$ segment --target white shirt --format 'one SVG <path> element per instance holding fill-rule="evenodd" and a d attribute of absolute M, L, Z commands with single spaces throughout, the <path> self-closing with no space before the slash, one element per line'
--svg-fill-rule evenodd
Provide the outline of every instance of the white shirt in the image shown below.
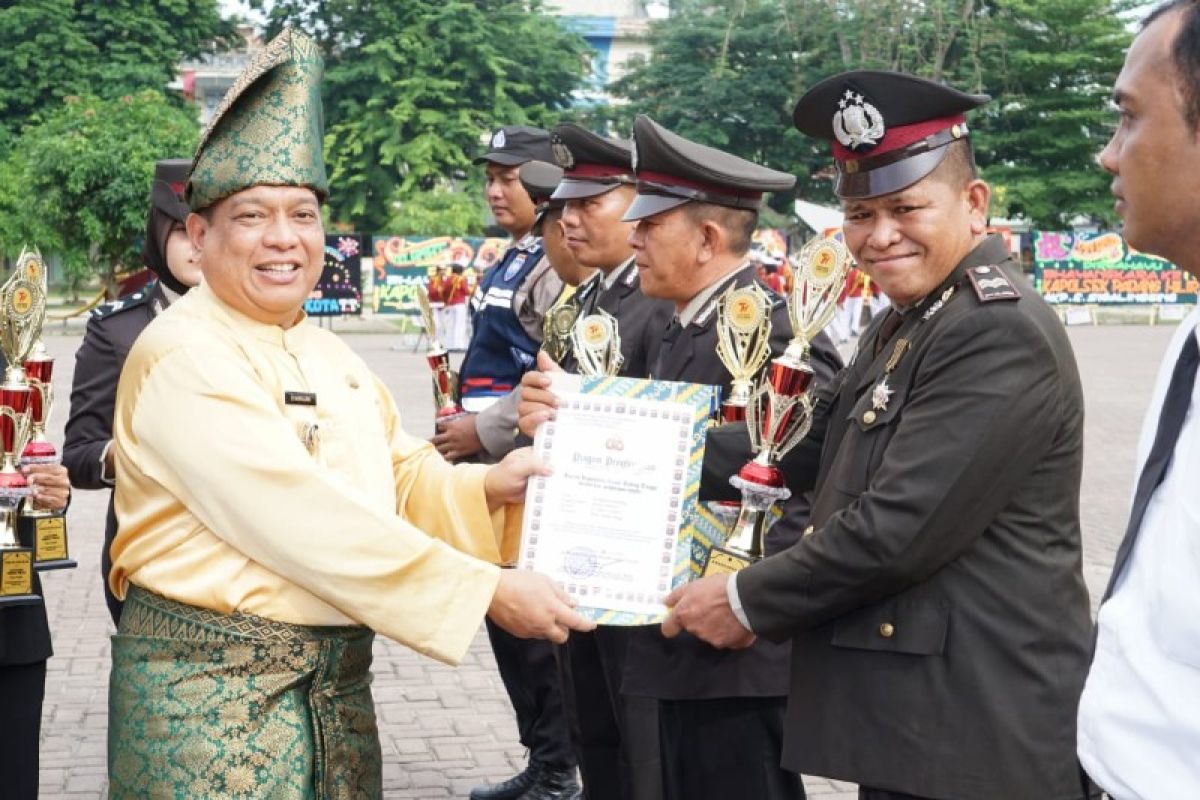
<path fill-rule="evenodd" d="M 1165 477 L 1149 502 L 1136 543 L 1110 599 L 1099 609 L 1097 651 L 1081 699 L 1078 722 L 1078 749 L 1081 762 L 1091 777 L 1117 800 L 1180 800 L 1200 797 L 1200 383 L 1193 387 L 1191 404 Z M 1151 408 L 1145 420 L 1138 449 L 1138 475 L 1153 443 L 1163 400 L 1186 336 L 1199 336 L 1200 308 L 1187 318 L 1171 343 L 1160 371 Z"/>

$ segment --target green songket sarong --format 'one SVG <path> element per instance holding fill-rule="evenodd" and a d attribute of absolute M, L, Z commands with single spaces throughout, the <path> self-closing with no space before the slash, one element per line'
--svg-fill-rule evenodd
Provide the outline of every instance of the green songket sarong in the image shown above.
<path fill-rule="evenodd" d="M 373 632 L 363 627 L 306 627 L 241 614 L 227 615 L 174 602 L 131 585 L 117 634 L 113 637 L 109 703 L 108 762 L 111 800 L 132 798 L 177 799 L 271 798 L 281 800 L 347 800 L 382 797 L 381 752 L 370 685 Z"/>

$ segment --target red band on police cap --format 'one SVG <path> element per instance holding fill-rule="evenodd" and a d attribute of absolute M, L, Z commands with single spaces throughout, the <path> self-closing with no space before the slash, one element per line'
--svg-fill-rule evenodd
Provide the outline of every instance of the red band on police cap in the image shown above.
<path fill-rule="evenodd" d="M 862 152 L 856 152 L 845 147 L 835 140 L 832 144 L 833 157 L 839 161 L 848 161 L 873 158 L 908 146 L 928 136 L 965 123 L 965 113 L 911 124 L 889 128 L 878 145 Z"/>
<path fill-rule="evenodd" d="M 563 177 L 581 179 L 616 177 L 632 174 L 632 170 L 626 167 L 612 165 L 590 164 L 577 164 L 564 172 Z"/>
<path fill-rule="evenodd" d="M 764 194 L 760 191 L 746 190 L 730 186 L 693 181 L 685 179 L 669 174 L 643 170 L 636 173 L 637 180 L 652 183 L 668 186 L 678 186 L 709 193 L 745 199 L 760 200 Z"/>

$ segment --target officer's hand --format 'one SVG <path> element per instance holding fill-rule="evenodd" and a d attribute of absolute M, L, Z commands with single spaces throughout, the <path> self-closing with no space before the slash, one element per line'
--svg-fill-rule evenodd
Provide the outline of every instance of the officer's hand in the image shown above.
<path fill-rule="evenodd" d="M 449 461 L 455 462 L 463 460 L 482 451 L 483 447 L 477 433 L 475 414 L 467 414 L 440 424 L 438 430 L 431 440 L 438 452 Z"/>
<path fill-rule="evenodd" d="M 492 621 L 516 637 L 546 639 L 559 644 L 566 642 L 570 629 L 585 632 L 595 629 L 595 623 L 585 618 L 573 609 L 574 602 L 560 587 L 544 575 L 524 570 L 501 570 L 501 577 L 488 610 L 488 615 Z"/>
<path fill-rule="evenodd" d="M 726 649 L 739 649 L 750 647 L 757 637 L 740 623 L 729 604 L 726 585 L 731 575 L 715 575 L 699 579 L 676 589 L 667 596 L 664 602 L 671 609 L 671 613 L 662 624 L 662 632 L 665 637 L 672 638 L 678 635 L 681 630 L 686 630 L 714 647 Z"/>
<path fill-rule="evenodd" d="M 537 458 L 529 446 L 513 450 L 500 462 L 489 469 L 485 477 L 484 488 L 489 508 L 493 511 L 506 504 L 523 502 L 528 481 L 531 477 L 549 475 L 551 470 Z"/>
<path fill-rule="evenodd" d="M 65 509 L 70 495 L 70 485 L 66 468 L 60 464 L 32 464 L 21 467 L 21 472 L 26 477 L 32 491 L 33 506 L 40 509 L 58 511 Z"/>
<path fill-rule="evenodd" d="M 543 351 L 539 351 L 537 358 L 538 370 L 527 372 L 522 379 L 520 389 L 520 402 L 518 406 L 518 430 L 527 436 L 532 438 L 540 424 L 554 417 L 554 410 L 557 406 L 557 398 L 550 390 L 550 373 L 564 371 Z"/>

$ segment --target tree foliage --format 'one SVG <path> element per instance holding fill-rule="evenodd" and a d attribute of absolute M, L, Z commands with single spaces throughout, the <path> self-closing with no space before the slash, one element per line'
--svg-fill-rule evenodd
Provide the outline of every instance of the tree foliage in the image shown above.
<path fill-rule="evenodd" d="M 178 63 L 184 58 L 200 55 L 212 41 L 221 44 L 233 41 L 233 24 L 220 18 L 218 0 L 21 0 L 17 2 L 0 2 L 0 63 L 0 128 L 12 136 L 44 109 L 56 109 L 67 96 L 90 94 L 114 99 L 149 87 L 161 91 L 175 78 Z"/>
<path fill-rule="evenodd" d="M 672 18 L 653 25 L 651 57 L 638 62 L 613 88 L 626 102 L 598 113 L 625 130 L 633 114 L 646 113 L 684 135 L 797 175 L 799 195 L 820 201 L 832 199 L 828 147 L 799 135 L 791 126 L 791 110 L 804 89 L 822 78 L 850 68 L 898 69 L 993 95 L 997 100 L 972 116 L 973 136 L 986 177 L 997 185 L 993 213 L 1021 215 L 1038 226 L 1060 226 L 1079 213 L 1103 220 L 1111 217 L 1105 179 L 1092 160 L 1109 133 L 1109 113 L 1105 103 L 1130 39 L 1120 15 L 1126 0 L 683 0 L 672 4 Z"/>
<path fill-rule="evenodd" d="M 0 165 L 0 250 L 13 255 L 26 243 L 63 256 L 73 283 L 93 274 L 100 274 L 109 288 L 116 273 L 137 264 L 155 161 L 193 152 L 199 132 L 194 110 L 177 108 L 159 91 L 145 90 L 108 101 L 93 97 L 69 97 L 48 113 L 43 122 L 27 127 Z"/>
<path fill-rule="evenodd" d="M 543 13 L 537 0 L 409 0 L 399 3 L 352 0 L 280 0 L 271 6 L 270 34 L 287 22 L 311 32 L 320 42 L 326 58 L 325 104 L 327 119 L 326 157 L 330 168 L 332 218 L 365 230 L 381 230 L 394 223 L 413 233 L 440 233 L 450 229 L 474 232 L 482 224 L 478 199 L 454 197 L 451 184 L 465 183 L 460 192 L 480 194 L 479 170 L 470 170 L 470 159 L 481 147 L 481 137 L 500 124 L 552 124 L 568 105 L 585 72 L 585 42 L 564 30 L 556 19 Z"/>

